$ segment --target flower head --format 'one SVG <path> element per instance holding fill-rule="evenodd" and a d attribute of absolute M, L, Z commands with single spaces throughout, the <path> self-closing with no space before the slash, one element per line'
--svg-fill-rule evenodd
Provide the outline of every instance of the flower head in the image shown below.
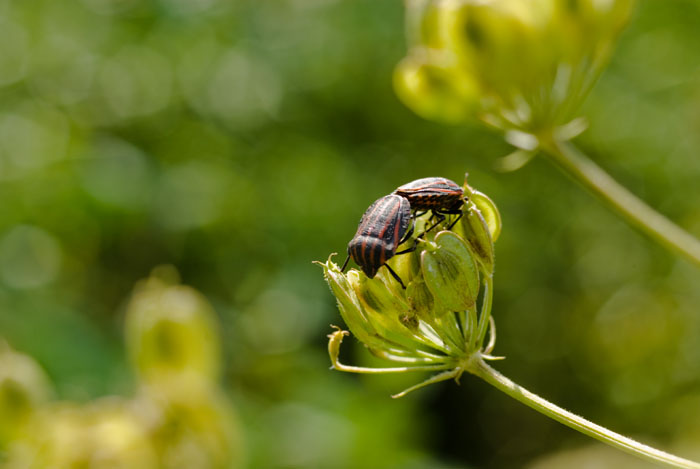
<path fill-rule="evenodd" d="M 338 359 L 340 344 L 348 332 L 339 329 L 330 335 L 329 350 L 334 368 L 352 372 L 397 372 L 413 370 L 441 371 L 440 379 L 460 376 L 466 362 L 475 354 L 486 355 L 491 351 L 483 343 L 490 320 L 490 300 L 494 262 L 493 242 L 500 232 L 500 217 L 491 199 L 465 184 L 461 213 L 441 218 L 429 213 L 412 218 L 415 225 L 413 237 L 405 241 L 406 245 L 415 244 L 415 250 L 394 257 L 388 262 L 405 284 L 406 289 L 385 269 L 380 269 L 372 279 L 359 270 L 351 269 L 345 274 L 330 256 L 322 266 L 326 280 L 337 300 L 340 312 L 350 331 L 376 356 L 402 364 L 399 368 L 377 369 L 359 368 L 341 364 Z"/>
<path fill-rule="evenodd" d="M 397 93 L 407 106 L 425 118 L 453 122 L 477 118 L 501 130 L 516 130 L 536 134 L 569 123 L 605 65 L 618 35 L 629 16 L 634 0 L 430 0 L 409 3 L 409 14 L 413 19 L 415 38 L 406 56 L 396 68 L 395 83 Z"/>

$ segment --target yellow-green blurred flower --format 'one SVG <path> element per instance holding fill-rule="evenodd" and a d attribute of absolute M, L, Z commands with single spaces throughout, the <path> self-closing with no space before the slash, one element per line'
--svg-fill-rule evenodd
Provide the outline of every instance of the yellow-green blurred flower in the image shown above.
<path fill-rule="evenodd" d="M 576 111 L 606 63 L 619 33 L 629 16 L 634 0 L 428 0 L 409 3 L 409 14 L 415 16 L 413 28 L 418 30 L 405 59 L 397 66 L 395 78 L 397 93 L 407 106 L 425 118 L 454 122 L 476 118 L 503 130 L 519 130 L 535 134 L 566 124 L 576 117 Z"/>
<path fill-rule="evenodd" d="M 220 368 L 220 341 L 216 326 L 216 316 L 210 305 L 203 296 L 191 287 L 176 284 L 177 274 L 170 268 L 160 268 L 153 276 L 137 285 L 126 314 L 126 344 L 140 379 L 152 386 L 160 382 L 167 383 L 172 375 L 187 375 L 190 379 L 214 382 L 218 379 Z"/>
<path fill-rule="evenodd" d="M 236 416 L 218 384 L 221 364 L 221 350 L 215 313 L 204 297 L 191 287 L 179 285 L 177 272 L 171 267 L 158 267 L 151 277 L 141 282 L 135 289 L 126 315 L 126 343 L 141 381 L 140 393 L 133 403 L 155 447 L 161 467 L 170 469 L 185 468 L 221 468 L 241 467 L 242 448 Z"/>
<path fill-rule="evenodd" d="M 168 469 L 191 468 L 212 469 L 241 467 L 243 447 L 235 414 L 218 383 L 221 355 L 214 312 L 201 294 L 189 287 L 177 285 L 177 273 L 172 267 L 158 267 L 150 278 L 137 285 L 127 312 L 126 336 L 127 346 L 140 379 L 138 396 L 129 400 L 118 397 L 103 398 L 83 405 L 68 403 L 48 403 L 49 381 L 34 361 L 12 350 L 0 340 L 0 466 L 13 469 L 90 467 L 96 469 L 149 469 L 159 467 Z"/>
<path fill-rule="evenodd" d="M 500 231 L 500 217 L 494 204 L 488 197 L 474 190 L 465 183 L 465 199 L 460 220 L 451 231 L 447 229 L 453 220 L 443 219 L 438 227 L 428 229 L 434 222 L 427 213 L 417 219 L 414 237 L 405 244 L 416 243 L 415 251 L 393 257 L 388 263 L 407 285 L 405 289 L 384 269 L 380 269 L 374 278 L 370 279 L 359 270 L 351 269 L 345 274 L 330 258 L 322 265 L 326 280 L 337 300 L 342 317 L 350 330 L 374 355 L 405 365 L 401 368 L 379 369 L 367 369 L 343 365 L 338 360 L 340 343 L 347 332 L 339 330 L 330 335 L 329 350 L 333 365 L 336 369 L 353 372 L 397 372 L 411 370 L 443 371 L 439 379 L 458 377 L 464 369 L 465 364 L 475 353 L 488 355 L 492 346 L 483 347 L 484 338 L 490 322 L 490 300 L 494 258 L 493 241 Z"/>
<path fill-rule="evenodd" d="M 96 469 L 149 469 L 157 467 L 157 456 L 144 427 L 130 408 L 128 401 L 117 398 L 107 398 L 82 406 L 64 403 L 50 405 L 43 408 L 32 422 L 31 429 L 23 440 L 15 442 L 10 449 L 6 467 L 13 469 L 74 468 L 81 467 L 88 467 Z"/>
<path fill-rule="evenodd" d="M 243 456 L 243 447 L 237 418 L 231 406 L 221 390 L 206 383 L 190 379 L 184 375 L 180 377 L 172 377 L 165 383 L 161 382 L 157 387 L 144 386 L 133 403 L 155 446 L 162 467 L 169 469 L 204 468 L 241 468 Z"/>
<path fill-rule="evenodd" d="M 0 449 L 9 441 L 23 434 L 26 426 L 37 410 L 42 405 L 48 400 L 51 393 L 51 386 L 45 373 L 31 357 L 12 350 L 7 343 L 0 339 Z"/>

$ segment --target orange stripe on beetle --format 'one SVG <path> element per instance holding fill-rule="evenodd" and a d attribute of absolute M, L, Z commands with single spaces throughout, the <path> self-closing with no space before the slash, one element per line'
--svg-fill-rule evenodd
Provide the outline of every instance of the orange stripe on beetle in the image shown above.
<path fill-rule="evenodd" d="M 462 187 L 448 179 L 440 177 L 429 177 L 415 180 L 401 186 L 394 191 L 394 194 L 404 197 L 409 201 L 412 210 L 443 210 L 447 213 L 457 211 L 464 204 L 463 197 L 464 193 Z"/>
<path fill-rule="evenodd" d="M 395 255 L 399 242 L 407 232 L 411 219 L 411 207 L 409 202 L 406 198 L 392 193 L 379 199 L 370 206 L 362 217 L 356 233 L 348 245 L 348 253 L 369 278 L 373 278 L 382 266 Z"/>

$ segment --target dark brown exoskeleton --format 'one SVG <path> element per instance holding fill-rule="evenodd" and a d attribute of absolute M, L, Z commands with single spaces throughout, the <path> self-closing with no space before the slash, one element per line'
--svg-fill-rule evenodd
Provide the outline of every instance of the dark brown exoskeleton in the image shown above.
<path fill-rule="evenodd" d="M 381 266 L 386 266 L 390 273 L 401 285 L 405 290 L 405 286 L 400 278 L 386 262 L 395 255 L 413 251 L 416 246 L 397 252 L 398 246 L 410 238 L 413 232 L 410 202 L 404 197 L 393 194 L 382 197 L 374 202 L 363 215 L 358 226 L 357 232 L 348 245 L 348 257 L 345 261 L 341 270 L 344 271 L 350 257 L 360 266 L 362 270 L 369 278 L 373 278 Z"/>
<path fill-rule="evenodd" d="M 427 211 L 431 211 L 438 221 L 426 231 L 430 230 L 446 219 L 444 215 L 458 215 L 452 222 L 448 228 L 449 230 L 461 218 L 464 201 L 463 196 L 464 192 L 462 188 L 454 182 L 448 179 L 439 177 L 430 177 L 415 180 L 399 187 L 392 193 L 405 198 L 409 201 L 411 208 L 415 212 L 415 216 L 419 216 L 423 214 Z"/>

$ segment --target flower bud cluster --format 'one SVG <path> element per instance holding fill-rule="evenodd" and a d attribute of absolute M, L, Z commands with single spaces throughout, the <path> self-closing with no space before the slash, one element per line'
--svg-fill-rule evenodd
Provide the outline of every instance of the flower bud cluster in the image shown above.
<path fill-rule="evenodd" d="M 606 63 L 619 33 L 629 17 L 634 0 L 428 0 L 408 3 L 415 36 L 406 58 L 396 67 L 395 82 L 397 93 L 407 106 L 425 118 L 453 122 L 459 122 L 476 117 L 495 127 L 506 130 L 518 130 L 536 134 L 566 124 L 575 117 L 575 113 Z"/>
<path fill-rule="evenodd" d="M 326 280 L 337 300 L 340 312 L 349 330 L 376 356 L 402 364 L 408 370 L 452 370 L 452 376 L 457 377 L 463 364 L 472 354 L 484 352 L 483 342 L 488 329 L 494 265 L 494 242 L 500 232 L 500 216 L 493 202 L 485 195 L 471 188 L 465 183 L 461 213 L 435 220 L 436 216 L 430 212 L 414 216 L 415 227 L 413 236 L 406 244 L 415 243 L 415 250 L 391 258 L 388 263 L 406 285 L 405 290 L 387 269 L 380 269 L 372 279 L 359 270 L 351 269 L 346 273 L 330 258 L 322 265 Z M 339 370 L 361 372 L 372 370 L 342 365 L 338 359 L 340 343 L 347 332 L 339 330 L 330 335 L 329 349 L 333 366 Z M 404 368 L 389 368 L 398 371 Z"/>
<path fill-rule="evenodd" d="M 80 467 L 103 468 L 204 468 L 239 467 L 241 447 L 235 415 L 218 382 L 221 354 L 215 314 L 203 296 L 192 288 L 177 284 L 177 272 L 170 267 L 158 267 L 152 276 L 138 284 L 126 312 L 126 343 L 138 380 L 138 391 L 133 398 L 110 396 L 83 404 L 50 401 L 48 380 L 39 367 L 30 357 L 16 353 L 0 341 L 0 452 L 5 451 L 7 456 L 0 464 L 8 468 Z"/>

